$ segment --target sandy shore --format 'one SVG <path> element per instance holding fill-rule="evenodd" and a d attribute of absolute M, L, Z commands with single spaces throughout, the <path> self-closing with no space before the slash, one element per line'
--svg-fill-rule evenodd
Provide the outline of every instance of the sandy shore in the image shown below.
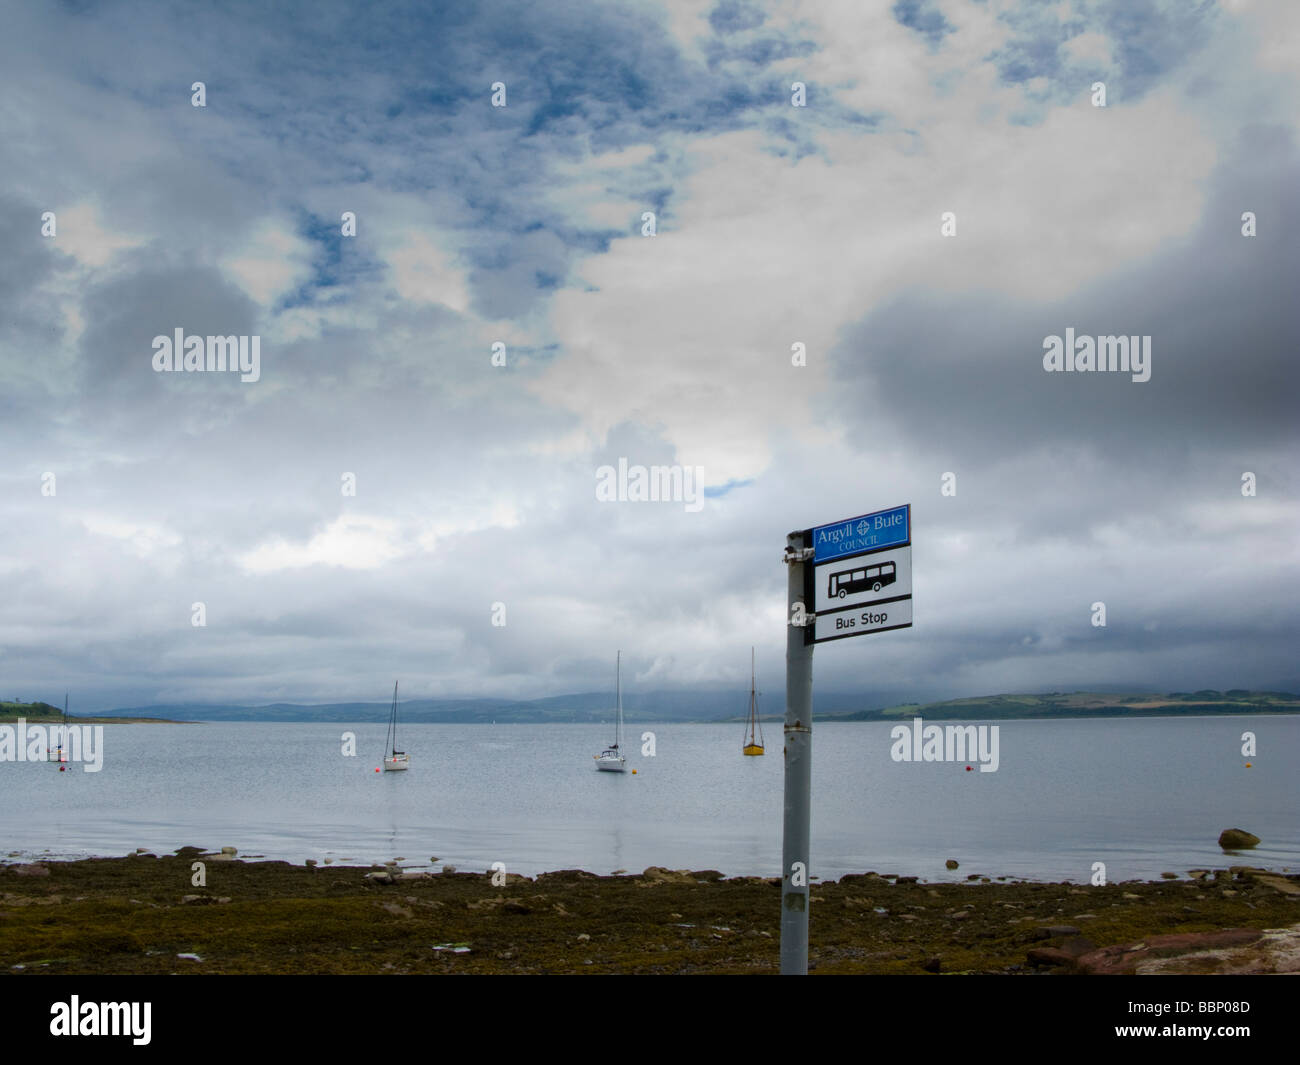
<path fill-rule="evenodd" d="M 0 965 L 8 972 L 82 974 L 139 973 L 774 973 L 778 968 L 780 895 L 778 881 L 753 877 L 724 879 L 717 872 L 658 870 L 615 877 L 566 870 L 528 878 L 511 876 L 499 887 L 484 873 L 406 873 L 205 856 L 195 847 L 173 854 L 0 866 Z M 810 966 L 817 973 L 929 974 L 1148 971 L 1152 966 L 1191 972 L 1300 970 L 1300 878 L 1236 867 L 1185 879 L 1089 886 L 1016 882 L 920 883 L 911 878 L 860 874 L 812 887 Z M 192 885 L 194 861 L 206 865 L 206 887 Z"/>

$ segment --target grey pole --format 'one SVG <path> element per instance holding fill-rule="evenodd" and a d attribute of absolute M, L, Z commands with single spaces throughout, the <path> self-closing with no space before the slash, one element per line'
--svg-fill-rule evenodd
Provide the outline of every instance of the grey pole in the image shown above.
<path fill-rule="evenodd" d="M 786 708 L 784 728 L 784 810 L 780 973 L 806 975 L 808 962 L 809 867 L 812 704 L 812 643 L 808 641 L 812 602 L 805 603 L 805 565 L 811 565 L 812 549 L 806 542 L 806 533 L 801 531 L 788 535 L 786 554 L 788 577 Z"/>

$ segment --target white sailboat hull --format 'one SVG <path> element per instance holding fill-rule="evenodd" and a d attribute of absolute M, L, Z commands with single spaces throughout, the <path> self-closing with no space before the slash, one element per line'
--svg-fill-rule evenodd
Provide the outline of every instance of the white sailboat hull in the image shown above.
<path fill-rule="evenodd" d="M 410 757 L 407 753 L 395 756 L 385 758 L 383 766 L 384 771 L 403 771 L 409 768 Z"/>
<path fill-rule="evenodd" d="M 622 757 L 600 755 L 595 757 L 596 765 L 597 770 L 611 772 L 626 772 L 626 759 Z"/>

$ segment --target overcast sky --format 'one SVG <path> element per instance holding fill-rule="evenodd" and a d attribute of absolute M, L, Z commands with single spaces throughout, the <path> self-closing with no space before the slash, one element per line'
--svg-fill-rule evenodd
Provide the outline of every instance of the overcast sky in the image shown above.
<path fill-rule="evenodd" d="M 1300 5 L 1290 0 L 1025 0 L 376 4 L 300 4 L 7 4 L 0 56 L 0 697 L 62 699 L 81 711 L 154 702 L 384 701 L 396 677 L 408 696 L 541 696 L 609 687 L 617 648 L 629 689 L 747 685 L 751 644 L 768 691 L 782 690 L 787 532 L 902 503 L 913 504 L 914 628 L 818 646 L 815 689 L 924 700 L 1009 691 L 1300 687 L 1298 184 Z M 154 372 L 153 337 L 200 334 L 260 336 L 260 374 Z M 1150 335 L 1151 376 L 1045 372 L 1045 337 Z M 620 462 L 703 468 L 703 504 L 597 500 L 597 470 Z"/>

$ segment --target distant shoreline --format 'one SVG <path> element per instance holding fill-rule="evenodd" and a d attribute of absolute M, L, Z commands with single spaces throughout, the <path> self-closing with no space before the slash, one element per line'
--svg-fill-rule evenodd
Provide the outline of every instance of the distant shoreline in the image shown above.
<path fill-rule="evenodd" d="M 152 724 L 157 723 L 180 724 L 201 724 L 205 722 L 146 717 L 94 717 L 69 714 L 66 720 L 67 725 L 96 724 Z M 22 714 L 0 714 L 0 724 L 15 724 L 22 720 L 29 725 L 52 726 L 65 724 L 63 717 L 40 716 L 36 717 Z"/>
<path fill-rule="evenodd" d="M 1064 720 L 1205 716 L 1300 715 L 1300 695 L 1278 691 L 1203 689 L 1192 693 L 1092 692 L 1005 693 L 925 703 L 871 704 L 869 695 L 840 692 L 814 694 L 814 721 L 897 722 L 919 717 L 937 721 Z M 409 699 L 399 704 L 399 717 L 404 724 L 606 724 L 613 718 L 613 695 L 590 692 L 528 700 L 472 698 Z M 196 722 L 315 722 L 354 725 L 386 722 L 390 703 L 345 702 L 317 704 L 278 703 L 254 705 L 161 703 L 108 710 L 105 720 Z M 625 715 L 636 724 L 739 724 L 747 718 L 746 699 L 713 689 L 694 691 L 623 692 Z M 759 703 L 761 721 L 780 722 L 783 702 L 775 696 Z M 22 705 L 0 704 L 0 713 L 12 713 Z M 33 704 L 48 712 L 57 709 L 46 704 Z"/>

